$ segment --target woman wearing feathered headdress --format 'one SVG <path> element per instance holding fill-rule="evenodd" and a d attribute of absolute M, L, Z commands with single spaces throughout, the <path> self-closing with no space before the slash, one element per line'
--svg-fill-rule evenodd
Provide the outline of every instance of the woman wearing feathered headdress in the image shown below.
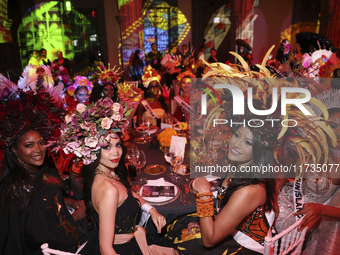
<path fill-rule="evenodd" d="M 181 234 L 173 236 L 170 230 L 169 235 L 173 237 L 176 243 L 185 253 L 190 254 L 192 246 L 200 254 L 263 254 L 264 248 L 264 239 L 271 230 L 275 217 L 277 205 L 275 201 L 275 181 L 271 171 L 267 173 L 260 170 L 266 165 L 268 168 L 287 164 L 287 160 L 296 155 L 292 164 L 304 165 L 307 158 L 312 158 L 316 164 L 327 158 L 328 151 L 327 134 L 332 140 L 334 145 L 335 135 L 323 119 L 315 116 L 306 116 L 301 113 L 300 109 L 291 105 L 284 116 L 274 112 L 270 115 L 256 115 L 246 108 L 244 115 L 233 115 L 233 99 L 227 90 L 221 89 L 217 91 L 211 86 L 206 89 L 219 95 L 220 104 L 211 109 L 204 127 L 209 127 L 214 119 L 227 119 L 233 133 L 228 145 L 228 152 L 226 156 L 233 170 L 226 173 L 232 174 L 231 178 L 224 176 L 220 182 L 218 215 L 214 215 L 214 207 L 210 183 L 204 178 L 199 178 L 192 184 L 197 193 L 196 198 L 198 224 L 188 224 L 188 220 L 184 220 L 186 229 L 176 228 L 181 230 Z M 251 71 L 248 64 L 237 54 L 232 52 L 239 60 L 242 65 L 243 73 L 235 68 L 218 63 L 209 65 L 212 70 L 205 75 L 204 79 L 211 78 L 207 82 L 212 85 L 216 84 L 232 84 L 240 89 L 244 93 L 249 87 L 253 87 L 254 95 L 252 95 L 253 107 L 258 110 L 268 110 L 272 104 L 274 88 L 293 84 L 286 81 L 271 79 L 270 71 L 265 68 L 266 60 L 271 51 L 268 51 L 264 61 L 258 66 L 259 72 Z M 310 99 L 315 103 L 324 110 L 323 104 L 315 99 Z M 295 128 L 293 124 L 295 121 L 299 124 Z M 254 79 L 254 77 L 262 77 L 266 79 Z M 291 97 L 300 97 L 297 93 Z M 307 137 L 310 143 L 305 142 Z M 265 121 L 269 119 L 278 121 Z M 176 226 L 168 229 L 175 229 Z M 218 165 L 223 165 L 223 161 Z"/>
<path fill-rule="evenodd" d="M 63 197 L 65 187 L 56 169 L 52 158 L 47 155 L 46 143 L 56 138 L 59 133 L 59 129 L 63 122 L 64 111 L 57 106 L 61 100 L 62 87 L 54 87 L 52 77 L 48 77 L 51 73 L 45 68 L 46 80 L 51 82 L 43 82 L 43 86 L 37 90 L 36 84 L 37 80 L 36 70 L 28 66 L 23 73 L 17 86 L 1 75 L 0 90 L 6 88 L 12 96 L 8 98 L 5 108 L 1 108 L 0 140 L 5 149 L 0 179 L 0 254 L 36 254 L 41 253 L 41 245 L 48 242 L 51 248 L 75 252 L 82 242 L 80 234 L 75 221 L 85 216 L 84 211 L 85 207 L 83 201 L 77 201 Z M 66 206 L 66 204 L 78 210 L 71 216 Z"/>

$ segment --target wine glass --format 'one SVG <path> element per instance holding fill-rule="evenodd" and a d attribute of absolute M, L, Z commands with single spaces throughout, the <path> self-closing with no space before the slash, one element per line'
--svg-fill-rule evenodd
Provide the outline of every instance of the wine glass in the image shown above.
<path fill-rule="evenodd" d="M 172 178 L 176 183 L 182 179 L 177 175 L 178 167 L 183 163 L 184 157 L 183 153 L 179 151 L 170 151 L 170 162 L 173 168 L 172 167 L 173 171 L 174 174 Z"/>
<path fill-rule="evenodd" d="M 134 146 L 129 147 L 131 146 L 127 147 L 127 151 L 126 158 L 127 158 L 129 162 L 133 164 L 133 163 L 137 158 L 139 155 L 139 151 L 137 147 L 136 146 L 132 147 Z"/>
<path fill-rule="evenodd" d="M 139 184 L 144 184 L 144 181 L 141 175 L 142 175 L 141 169 L 145 166 L 146 162 L 146 158 L 145 154 L 143 150 L 139 150 L 139 154 L 138 155 L 133 163 L 136 167 L 139 175 L 139 178 L 137 182 Z"/>
<path fill-rule="evenodd" d="M 170 153 L 169 148 L 167 148 L 166 150 L 165 148 L 164 155 L 165 161 L 169 163 L 170 165 L 171 163 L 171 151 Z M 175 175 L 171 170 L 170 173 L 171 174 L 169 174 L 171 178 Z"/>

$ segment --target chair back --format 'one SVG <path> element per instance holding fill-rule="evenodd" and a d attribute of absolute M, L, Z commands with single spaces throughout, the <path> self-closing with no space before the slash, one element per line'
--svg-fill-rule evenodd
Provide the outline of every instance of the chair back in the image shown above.
<path fill-rule="evenodd" d="M 301 231 L 298 230 L 298 227 L 301 222 L 303 218 L 301 218 L 292 225 L 274 237 L 272 237 L 270 232 L 265 239 L 264 255 L 283 255 L 287 254 L 296 255 L 301 254 L 303 243 L 305 239 L 307 228 L 305 228 Z"/>
<path fill-rule="evenodd" d="M 138 88 L 138 81 L 126 81 L 123 83 L 130 84 L 132 85 L 132 87 Z"/>
<path fill-rule="evenodd" d="M 86 244 L 87 242 L 83 243 L 78 249 L 76 253 L 73 253 L 62 251 L 49 248 L 48 243 L 45 243 L 41 245 L 41 248 L 43 255 L 78 255 L 76 254 L 80 255 L 79 253 Z"/>

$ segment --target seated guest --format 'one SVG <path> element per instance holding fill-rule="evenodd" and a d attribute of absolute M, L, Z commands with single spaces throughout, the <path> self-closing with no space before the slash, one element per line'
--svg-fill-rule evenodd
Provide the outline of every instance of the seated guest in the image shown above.
<path fill-rule="evenodd" d="M 30 58 L 29 62 L 27 63 L 30 65 L 32 65 L 38 68 L 40 67 L 39 61 L 38 60 L 39 56 L 38 51 L 34 50 L 31 55 Z"/>
<path fill-rule="evenodd" d="M 179 98 L 185 102 L 186 104 L 190 106 L 190 93 L 193 87 L 194 82 L 193 79 L 196 79 L 195 75 L 189 71 L 186 71 L 178 75 L 177 79 L 180 85 L 180 87 Z M 184 107 L 180 105 L 178 107 L 176 104 L 176 108 L 174 111 L 174 118 L 181 122 L 189 122 L 190 118 L 190 112 L 187 111 L 189 110 L 184 109 Z"/>
<path fill-rule="evenodd" d="M 76 106 L 78 103 L 87 104 L 89 103 L 89 98 L 92 91 L 93 86 L 91 82 L 84 76 L 76 76 L 74 84 L 68 87 L 67 92 L 69 96 L 67 100 L 68 108 L 68 110 L 73 110 L 77 107 Z"/>
<path fill-rule="evenodd" d="M 209 58 L 208 57 L 208 62 L 210 63 L 214 63 L 219 62 L 216 57 L 217 52 L 213 47 L 210 51 L 210 55 L 211 54 Z"/>
<path fill-rule="evenodd" d="M 151 251 L 156 249 L 161 254 L 173 254 L 174 249 L 157 246 L 148 246 L 144 230 L 141 226 L 137 226 L 139 218 L 140 208 L 150 214 L 158 233 L 160 233 L 166 222 L 164 217 L 157 212 L 157 210 L 148 204 L 138 195 L 130 190 L 130 185 L 127 179 L 127 169 L 124 162 L 126 151 L 123 141 L 116 132 L 120 127 L 120 121 L 123 117 L 123 107 L 117 103 L 113 103 L 109 98 L 100 99 L 94 106 L 89 106 L 84 110 L 90 112 L 98 110 L 98 114 L 87 118 L 88 125 L 96 127 L 94 132 L 88 133 L 84 139 L 80 139 L 76 136 L 68 135 L 74 133 L 74 125 L 70 124 L 63 132 L 64 136 L 61 140 L 66 149 L 75 152 L 70 144 L 75 143 L 79 143 L 84 153 L 75 154 L 84 162 L 82 170 L 82 174 L 84 178 L 84 191 L 86 207 L 86 211 L 89 229 L 94 229 L 96 233 L 86 246 L 84 252 L 92 255 L 99 254 L 155 254 Z M 76 124 L 76 129 L 82 136 L 87 129 L 81 124 Z M 76 118 L 83 119 L 82 114 L 77 113 Z M 111 120 L 104 123 L 102 119 Z M 97 137 L 94 142 L 93 137 Z"/>
<path fill-rule="evenodd" d="M 83 241 L 76 224 L 77 220 L 85 217 L 85 207 L 83 201 L 76 201 L 72 199 L 64 198 L 65 189 L 53 162 L 52 158 L 47 156 L 46 141 L 57 136 L 57 129 L 62 123 L 63 110 L 55 106 L 44 93 L 38 92 L 35 96 L 32 90 L 25 93 L 17 92 L 14 101 L 7 101 L 5 112 L 1 113 L 2 119 L 0 126 L 0 139 L 5 148 L 3 164 L 0 179 L 0 254 L 21 254 L 26 255 L 41 254 L 41 244 L 48 243 L 51 248 L 75 252 Z M 71 216 L 68 210 L 67 205 L 77 209 Z"/>
<path fill-rule="evenodd" d="M 43 65 L 42 64 L 47 66 L 51 66 L 51 62 L 47 57 L 47 53 L 46 49 L 42 48 L 40 51 L 39 65 Z"/>
<path fill-rule="evenodd" d="M 111 68 L 105 68 L 104 66 L 104 70 L 100 70 L 100 71 L 101 72 L 97 73 L 98 78 L 97 81 L 98 81 L 96 87 L 95 85 L 93 91 L 92 96 L 90 102 L 96 102 L 101 98 L 106 98 L 106 97 L 110 98 L 113 102 L 117 102 L 119 101 L 119 97 L 118 92 L 117 83 L 121 76 L 122 72 L 119 72 L 119 68 L 115 70 L 114 68 L 110 69 Z"/>
<path fill-rule="evenodd" d="M 138 107 L 136 112 L 137 116 L 137 124 L 138 126 L 142 124 L 142 120 L 144 119 L 144 122 L 148 122 L 152 124 L 156 126 L 157 122 L 152 116 L 154 113 L 156 117 L 161 119 L 161 122 L 164 122 L 164 116 L 168 109 L 165 98 L 163 95 L 165 89 L 163 89 L 160 83 L 160 75 L 157 73 L 158 72 L 150 67 L 149 66 L 142 77 L 144 86 L 147 90 L 147 93 L 145 93 L 145 98 Z M 145 109 L 149 106 L 151 109 L 147 110 Z"/>

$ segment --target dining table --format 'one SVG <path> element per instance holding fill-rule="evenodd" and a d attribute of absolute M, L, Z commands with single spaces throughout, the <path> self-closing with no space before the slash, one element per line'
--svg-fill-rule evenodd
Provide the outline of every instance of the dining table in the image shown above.
<path fill-rule="evenodd" d="M 133 130 L 129 139 L 124 143 L 131 143 L 137 146 L 138 150 L 143 150 L 146 157 L 146 164 L 142 169 L 141 173 L 137 173 L 137 178 L 131 181 L 131 188 L 137 193 L 139 193 L 142 186 L 146 184 L 148 180 L 157 180 L 161 178 L 170 183 L 176 185 L 180 195 L 175 199 L 171 199 L 168 203 L 152 204 L 160 214 L 165 217 L 167 224 L 171 223 L 178 217 L 195 212 L 196 212 L 196 203 L 195 196 L 189 189 L 190 182 L 195 178 L 190 178 L 190 174 L 184 175 L 177 174 L 180 177 L 178 182 L 176 182 L 170 177 L 171 169 L 171 164 L 165 161 L 164 152 L 160 149 L 160 145 L 156 145 L 155 140 L 145 143 L 136 143 L 135 139 L 138 135 L 137 131 Z M 148 166 L 156 165 L 157 164 L 163 166 L 167 169 L 164 172 L 159 174 L 149 174 L 144 171 Z M 183 164 L 190 165 L 190 143 L 188 139 L 186 144 L 185 153 Z M 150 219 L 147 225 L 147 233 L 153 233 L 157 232 L 155 226 Z M 141 176 L 144 181 L 143 185 L 136 183 Z M 157 133 L 151 135 L 151 139 L 156 139 Z"/>

